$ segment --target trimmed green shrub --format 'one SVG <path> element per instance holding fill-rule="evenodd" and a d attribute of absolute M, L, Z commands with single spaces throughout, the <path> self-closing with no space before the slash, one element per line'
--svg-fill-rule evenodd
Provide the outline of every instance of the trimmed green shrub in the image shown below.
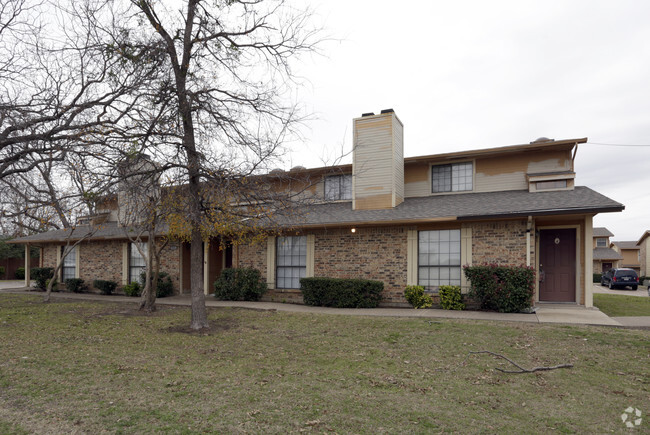
<path fill-rule="evenodd" d="M 479 302 L 481 308 L 501 312 L 517 312 L 532 307 L 535 281 L 535 273 L 532 267 L 519 266 L 479 265 L 481 266 L 464 266 L 464 274 L 471 283 L 469 296 Z"/>
<path fill-rule="evenodd" d="M 320 277 L 311 277 L 309 278 L 301 278 L 300 283 L 304 301 L 306 305 L 342 308 L 373 308 L 377 307 L 382 298 L 382 292 L 384 288 L 383 282 L 363 279 L 344 279 Z"/>
<path fill-rule="evenodd" d="M 267 285 L 259 270 L 251 268 L 229 268 L 223 270 L 218 279 L 214 282 L 215 296 L 217 299 L 238 301 L 236 300 L 255 301 L 259 300 L 268 289 Z"/>
<path fill-rule="evenodd" d="M 600 273 L 593 273 L 593 283 L 601 283 L 602 274 Z"/>
<path fill-rule="evenodd" d="M 430 295 L 426 294 L 423 286 L 411 285 L 406 287 L 404 294 L 407 301 L 410 304 L 416 309 L 423 308 L 430 308 L 433 304 L 433 300 Z"/>
<path fill-rule="evenodd" d="M 6 271 L 5 268 L 6 267 L 0 266 L 0 267 L 0 278 L 1 280 L 4 276 Z"/>
<path fill-rule="evenodd" d="M 164 272 L 159 272 L 156 293 L 156 297 L 159 298 L 170 296 L 173 294 L 173 284 L 170 277 L 168 273 Z M 140 284 L 142 289 L 144 289 L 146 278 L 146 273 L 144 270 L 140 275 Z M 153 279 L 153 273 L 152 275 L 152 281 Z"/>
<path fill-rule="evenodd" d="M 114 290 L 115 290 L 117 286 L 117 282 L 108 280 L 94 280 L 93 283 L 93 287 L 99 289 L 102 294 L 107 295 L 111 295 Z"/>
<path fill-rule="evenodd" d="M 32 279 L 36 281 L 36 287 L 41 290 L 46 291 L 48 283 L 52 277 L 53 279 L 54 269 L 50 267 L 45 267 L 43 268 L 32 268 L 30 272 Z"/>
<path fill-rule="evenodd" d="M 441 308 L 448 310 L 461 310 L 465 309 L 465 305 L 462 299 L 461 288 L 458 286 L 440 286 L 439 289 L 440 302 Z"/>
<path fill-rule="evenodd" d="M 84 280 L 79 278 L 70 278 L 65 280 L 65 285 L 67 290 L 71 292 L 78 293 L 82 293 L 84 289 Z"/>
<path fill-rule="evenodd" d="M 134 297 L 138 297 L 141 296 L 141 289 L 142 291 L 140 284 L 137 282 L 131 282 L 131 283 L 124 286 L 124 292 L 126 296 Z"/>
<path fill-rule="evenodd" d="M 24 267 L 20 267 L 16 269 L 15 274 L 15 278 L 18 279 L 25 279 L 25 269 Z"/>

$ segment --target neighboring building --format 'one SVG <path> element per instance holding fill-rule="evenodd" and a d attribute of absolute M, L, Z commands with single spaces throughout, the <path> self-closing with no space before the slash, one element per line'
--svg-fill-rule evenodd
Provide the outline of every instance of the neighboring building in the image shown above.
<path fill-rule="evenodd" d="M 613 268 L 619 267 L 619 261 L 623 259 L 623 256 L 618 252 L 610 247 L 610 237 L 614 236 L 610 231 L 603 227 L 593 227 L 593 273 L 604 273 Z"/>
<path fill-rule="evenodd" d="M 638 246 L 636 241 L 612 241 L 610 246 L 623 257 L 618 267 L 634 269 L 638 274 L 640 271 L 641 262 L 640 259 L 640 247 Z"/>
<path fill-rule="evenodd" d="M 622 211 L 624 206 L 586 187 L 575 186 L 574 161 L 578 145 L 588 139 L 555 140 L 542 138 L 528 144 L 403 158 L 403 124 L 391 109 L 377 114 L 365 114 L 353 121 L 353 164 L 333 167 L 297 170 L 296 174 L 315 181 L 308 191 L 321 200 L 307 207 L 291 222 L 292 232 L 266 238 L 266 244 L 241 245 L 221 251 L 216 243 L 204 244 L 204 280 L 207 292 L 213 290 L 211 284 L 224 267 L 254 267 L 261 271 L 271 290 L 266 297 L 273 300 L 300 301 L 299 278 L 313 276 L 374 279 L 384 282 L 384 305 L 405 304 L 403 293 L 406 285 L 421 284 L 434 293 L 440 285 L 453 284 L 469 289 L 461 266 L 476 264 L 526 265 L 534 268 L 540 278 L 535 290 L 535 302 L 572 302 L 592 307 L 593 230 L 591 221 L 596 213 Z M 116 222 L 106 222 L 92 240 L 80 244 L 67 273 L 91 281 L 96 278 L 111 279 L 126 284 L 142 264 Z M 168 272 L 180 294 L 189 291 L 189 245 L 173 242 L 163 252 L 161 270 Z M 54 264 L 68 235 L 59 231 L 17 239 L 14 243 L 37 244 L 43 249 L 44 265 Z"/>
<path fill-rule="evenodd" d="M 650 239 L 650 230 L 644 231 L 644 233 L 636 244 L 639 249 L 640 276 L 644 277 L 648 277 L 650 274 L 650 245 L 649 247 Z"/>

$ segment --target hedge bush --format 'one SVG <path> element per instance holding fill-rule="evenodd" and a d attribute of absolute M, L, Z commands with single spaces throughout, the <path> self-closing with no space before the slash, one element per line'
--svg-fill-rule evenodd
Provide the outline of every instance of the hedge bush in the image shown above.
<path fill-rule="evenodd" d="M 117 286 L 117 282 L 108 280 L 94 280 L 93 283 L 93 287 L 99 289 L 102 294 L 107 295 L 111 295 L 116 288 Z"/>
<path fill-rule="evenodd" d="M 311 277 L 309 278 L 301 278 L 300 283 L 304 301 L 306 305 L 342 308 L 373 308 L 377 307 L 382 298 L 382 293 L 384 286 L 383 282 L 363 279 L 344 279 L 320 277 Z"/>
<path fill-rule="evenodd" d="M 448 310 L 461 310 L 465 309 L 465 305 L 462 298 L 461 289 L 459 286 L 440 286 L 439 289 L 440 302 L 441 308 Z"/>
<path fill-rule="evenodd" d="M 24 267 L 20 267 L 16 269 L 15 274 L 15 278 L 18 279 L 25 279 L 25 269 Z"/>
<path fill-rule="evenodd" d="M 31 273 L 31 277 L 36 283 L 36 287 L 41 290 L 45 291 L 47 287 L 49 280 L 53 277 L 54 269 L 50 267 L 45 267 L 41 268 L 32 268 L 30 272 Z"/>
<path fill-rule="evenodd" d="M 464 274 L 471 283 L 469 295 L 480 303 L 481 308 L 502 312 L 518 312 L 530 307 L 533 302 L 535 279 L 535 273 L 532 267 L 519 266 L 479 265 L 481 266 L 464 266 Z"/>
<path fill-rule="evenodd" d="M 131 282 L 131 283 L 124 286 L 124 292 L 126 296 L 134 297 L 138 297 L 141 296 L 141 292 L 142 290 L 140 284 L 137 282 Z"/>
<path fill-rule="evenodd" d="M 593 273 L 593 283 L 597 283 L 600 284 L 601 282 L 602 274 L 600 273 Z"/>
<path fill-rule="evenodd" d="M 5 272 L 6 272 L 5 267 L 1 266 L 0 267 L 0 278 L 1 280 L 4 276 Z"/>
<path fill-rule="evenodd" d="M 159 298 L 170 296 L 173 294 L 173 284 L 170 277 L 168 273 L 164 272 L 159 272 L 156 293 L 156 297 Z M 146 278 L 146 273 L 144 270 L 140 275 L 140 285 L 142 289 L 144 289 Z M 153 275 L 152 277 L 152 283 L 153 281 Z"/>
<path fill-rule="evenodd" d="M 215 297 L 222 300 L 245 301 L 258 301 L 268 289 L 266 282 L 263 278 L 259 270 L 251 268 L 230 268 L 222 270 L 220 277 L 214 283 Z"/>
<path fill-rule="evenodd" d="M 424 286 L 410 285 L 406 287 L 404 294 L 407 301 L 410 304 L 416 309 L 425 308 L 430 308 L 433 304 L 433 300 L 430 295 L 426 294 L 424 291 Z"/>
<path fill-rule="evenodd" d="M 82 293 L 84 289 L 84 280 L 79 278 L 70 278 L 65 280 L 65 285 L 67 290 L 71 292 L 78 293 Z"/>

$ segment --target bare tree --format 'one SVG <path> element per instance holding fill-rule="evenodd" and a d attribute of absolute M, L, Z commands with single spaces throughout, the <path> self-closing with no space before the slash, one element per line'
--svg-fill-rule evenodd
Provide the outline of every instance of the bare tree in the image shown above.
<path fill-rule="evenodd" d="M 0 179 L 11 175 L 29 172 L 44 163 L 64 160 L 67 153 L 85 150 L 93 146 L 105 147 L 109 142 L 105 139 L 113 135 L 123 136 L 124 117 L 139 103 L 140 93 L 135 91 L 158 67 L 154 49 L 148 48 L 149 57 L 136 66 L 127 62 L 119 55 L 120 47 L 112 40 L 114 25 L 123 11 L 117 11 L 104 2 L 45 2 L 41 0 L 0 0 Z M 106 21 L 108 29 L 97 24 Z"/>
<path fill-rule="evenodd" d="M 147 134 L 143 143 L 154 157 L 166 162 L 169 169 L 180 177 L 184 199 L 178 202 L 186 216 L 186 238 L 191 244 L 191 282 L 192 310 L 191 329 L 208 328 L 202 276 L 202 242 L 211 236 L 227 234 L 233 227 L 261 228 L 255 221 L 263 217 L 258 199 L 242 200 L 255 190 L 247 179 L 271 168 L 282 154 L 284 141 L 295 133 L 295 126 L 302 121 L 298 105 L 291 98 L 291 90 L 295 83 L 290 66 L 293 59 L 303 53 L 313 51 L 317 32 L 309 29 L 310 11 L 296 11 L 283 0 L 217 1 L 187 0 L 181 10 L 166 8 L 163 3 L 146 0 L 132 0 L 133 14 L 123 21 L 116 38 L 125 59 L 136 64 L 142 63 L 142 56 L 132 56 L 149 50 L 164 50 L 164 65 L 159 69 L 155 80 L 148 82 L 147 104 L 130 113 L 129 122 Z M 220 214 L 216 222 L 230 216 L 230 226 L 205 225 L 210 213 Z"/>

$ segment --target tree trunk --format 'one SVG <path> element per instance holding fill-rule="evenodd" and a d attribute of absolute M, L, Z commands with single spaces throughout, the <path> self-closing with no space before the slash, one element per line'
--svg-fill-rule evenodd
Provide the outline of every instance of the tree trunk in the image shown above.
<path fill-rule="evenodd" d="M 139 311 L 152 312 L 156 310 L 155 304 L 157 284 L 158 265 L 156 260 L 156 266 L 152 276 L 152 271 L 154 268 L 154 259 L 155 241 L 152 235 L 155 231 L 150 228 L 147 243 L 147 266 L 146 271 L 145 286 L 143 290 L 139 307 Z"/>
<path fill-rule="evenodd" d="M 190 328 L 196 330 L 209 327 L 207 316 L 207 312 L 205 304 L 205 298 L 203 286 L 203 250 L 201 233 L 199 229 L 195 227 L 192 230 L 191 255 L 191 314 L 192 312 Z"/>
<path fill-rule="evenodd" d="M 48 284 L 45 295 L 43 301 L 44 302 L 50 302 L 51 298 L 51 293 L 53 286 L 54 282 L 55 282 L 63 263 L 65 257 L 63 255 L 63 257 L 58 263 L 54 270 L 53 275 Z"/>

